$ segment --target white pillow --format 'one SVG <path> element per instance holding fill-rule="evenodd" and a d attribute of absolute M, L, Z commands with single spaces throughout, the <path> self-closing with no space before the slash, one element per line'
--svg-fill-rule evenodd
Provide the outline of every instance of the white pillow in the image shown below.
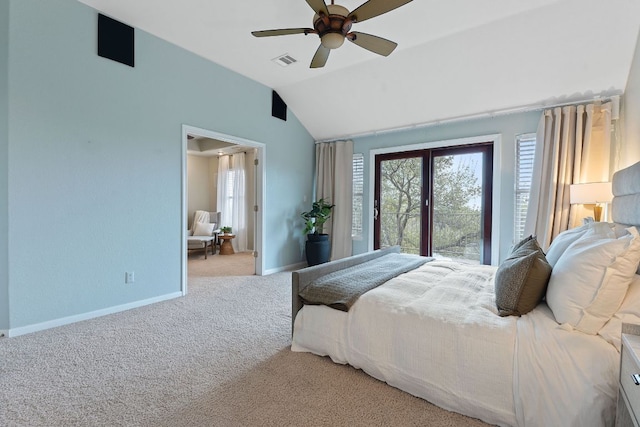
<path fill-rule="evenodd" d="M 636 274 L 633 278 L 623 302 L 620 308 L 598 333 L 603 338 L 610 343 L 615 346 L 619 352 L 621 348 L 621 337 L 622 323 L 640 324 L 640 275 Z"/>
<path fill-rule="evenodd" d="M 640 237 L 635 229 L 630 228 L 628 234 L 619 238 L 603 238 L 597 230 L 593 229 L 569 246 L 553 268 L 546 295 L 546 300 L 558 323 L 567 324 L 580 331 L 590 334 L 596 334 L 619 308 L 626 294 L 640 259 Z"/>
<path fill-rule="evenodd" d="M 211 223 L 197 222 L 194 231 L 194 236 L 211 236 L 213 232 L 214 226 L 215 224 Z"/>
<path fill-rule="evenodd" d="M 612 225 L 610 223 L 602 222 L 590 222 L 582 226 L 564 231 L 554 238 L 546 254 L 547 262 L 553 267 L 567 248 L 577 240 L 585 235 L 590 230 L 607 237 L 613 237 Z"/>

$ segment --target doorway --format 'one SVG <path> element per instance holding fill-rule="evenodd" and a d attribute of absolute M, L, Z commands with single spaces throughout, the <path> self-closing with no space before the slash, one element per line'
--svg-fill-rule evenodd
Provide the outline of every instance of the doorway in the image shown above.
<path fill-rule="evenodd" d="M 244 253 L 242 257 L 245 263 L 252 258 L 253 262 L 253 274 L 262 275 L 264 270 L 263 259 L 264 244 L 263 234 L 264 226 L 263 222 L 264 198 L 264 173 L 265 145 L 261 143 L 210 130 L 182 125 L 182 148 L 181 152 L 182 162 L 181 228 L 182 278 L 181 290 L 184 295 L 187 291 L 188 265 L 188 256 L 187 233 L 193 213 L 194 206 L 189 206 L 189 192 L 188 160 L 193 166 L 195 158 L 201 161 L 203 157 L 211 156 L 204 164 L 217 165 L 221 157 L 248 153 L 246 165 L 246 186 L 253 190 L 251 197 L 247 198 L 246 232 L 251 233 L 252 251 L 248 253 Z M 217 182 L 206 184 L 213 186 L 211 193 L 211 202 L 208 197 L 197 209 L 207 211 L 220 210 L 214 209 L 217 189 Z M 209 255 L 207 261 L 213 260 L 219 265 L 223 260 L 217 252 L 215 256 Z M 217 224 L 218 228 L 231 224 Z M 231 257 L 225 258 L 231 262 Z M 205 255 L 201 252 L 203 260 Z M 210 172 L 204 172 L 205 176 Z"/>
<path fill-rule="evenodd" d="M 483 264 L 491 264 L 493 177 L 493 141 L 451 147 L 426 148 L 419 150 L 380 154 L 374 156 L 374 250 L 399 244 L 402 252 Z"/>

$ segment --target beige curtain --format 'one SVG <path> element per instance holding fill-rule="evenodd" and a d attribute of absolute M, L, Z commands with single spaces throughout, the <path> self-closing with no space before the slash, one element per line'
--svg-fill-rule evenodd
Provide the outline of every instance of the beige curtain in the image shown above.
<path fill-rule="evenodd" d="M 339 141 L 328 143 L 316 143 L 316 200 L 323 198 L 334 205 L 331 219 L 325 223 L 324 231 L 330 235 L 331 245 L 331 261 L 352 255 L 352 189 L 353 173 L 352 169 L 353 155 L 353 141 Z"/>
<path fill-rule="evenodd" d="M 570 205 L 569 188 L 571 184 L 610 181 L 611 140 L 611 103 L 600 105 L 591 104 L 585 105 L 559 107 L 544 111 L 538 126 L 535 156 L 530 197 L 525 226 L 525 235 L 535 234 L 543 248 L 547 249 L 551 242 L 560 232 L 581 224 L 582 218 L 594 214 L 580 205 Z"/>

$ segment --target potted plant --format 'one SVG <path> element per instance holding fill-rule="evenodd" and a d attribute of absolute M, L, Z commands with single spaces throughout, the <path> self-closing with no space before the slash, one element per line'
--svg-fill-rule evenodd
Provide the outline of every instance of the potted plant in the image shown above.
<path fill-rule="evenodd" d="M 312 203 L 312 210 L 300 214 L 305 221 L 305 227 L 304 231 L 307 236 L 307 240 L 305 245 L 307 261 L 309 266 L 315 265 L 328 262 L 330 257 L 330 244 L 328 234 L 323 233 L 323 227 L 327 220 L 331 217 L 331 213 L 334 205 L 327 202 L 322 198 Z"/>
<path fill-rule="evenodd" d="M 223 234 L 230 234 L 232 231 L 232 227 L 228 226 L 224 226 L 220 229 Z"/>

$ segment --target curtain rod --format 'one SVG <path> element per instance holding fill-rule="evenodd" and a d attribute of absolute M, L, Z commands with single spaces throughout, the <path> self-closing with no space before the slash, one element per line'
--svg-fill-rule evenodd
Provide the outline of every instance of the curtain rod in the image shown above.
<path fill-rule="evenodd" d="M 483 118 L 491 118 L 513 114 L 537 111 L 553 108 L 573 105 L 577 105 L 590 102 L 600 102 L 613 101 L 615 105 L 611 110 L 616 110 L 615 118 L 617 118 L 617 112 L 619 108 L 619 103 L 620 95 L 598 96 L 593 97 L 553 104 L 531 104 L 499 110 L 495 110 L 487 112 L 468 115 L 457 116 L 452 118 L 435 120 L 427 122 L 405 126 L 353 134 L 349 134 L 328 139 L 324 139 L 315 141 L 316 144 L 326 142 L 334 142 L 340 140 L 354 139 L 369 136 L 373 136 L 409 130 L 420 129 L 443 124 L 473 120 Z"/>

